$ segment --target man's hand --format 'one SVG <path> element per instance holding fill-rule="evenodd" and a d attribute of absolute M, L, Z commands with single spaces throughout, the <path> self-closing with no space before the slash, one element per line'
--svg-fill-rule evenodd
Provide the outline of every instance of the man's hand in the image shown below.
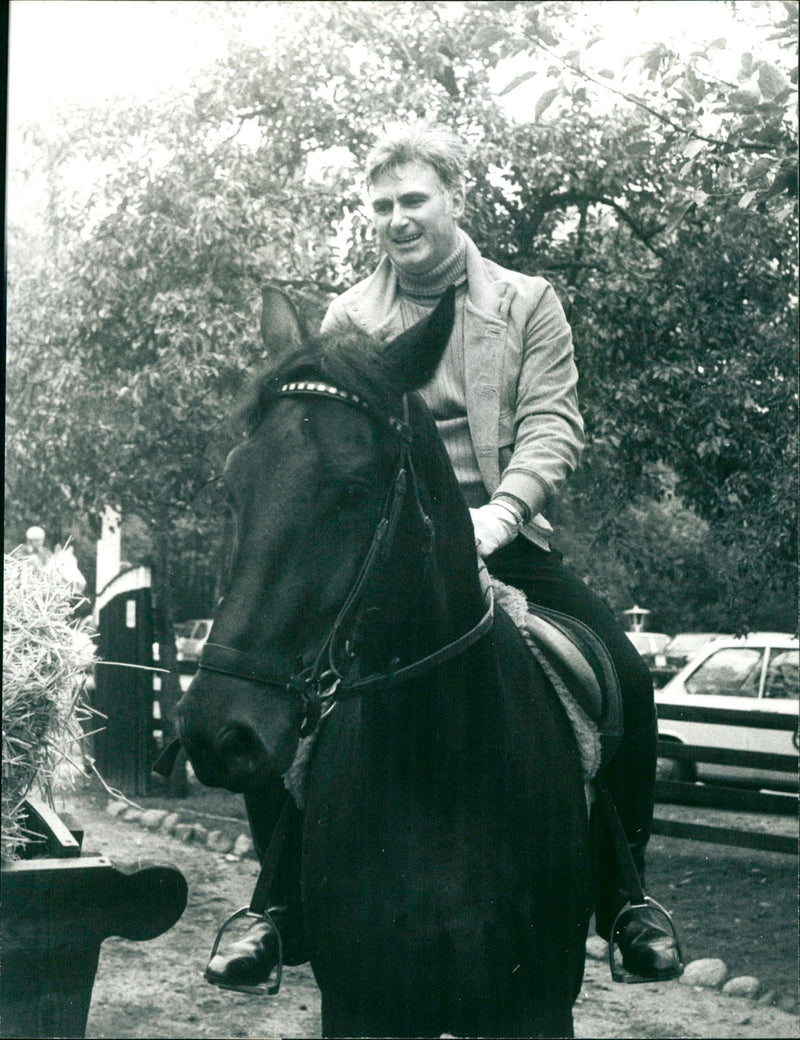
<path fill-rule="evenodd" d="M 513 541 L 517 535 L 522 524 L 522 516 L 498 499 L 481 507 L 469 509 L 474 529 L 477 551 L 482 558 L 486 558 L 499 549 Z"/>

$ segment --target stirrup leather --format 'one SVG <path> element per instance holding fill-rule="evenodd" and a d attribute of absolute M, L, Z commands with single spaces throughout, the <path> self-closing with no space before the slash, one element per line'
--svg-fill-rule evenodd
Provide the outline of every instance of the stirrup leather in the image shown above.
<path fill-rule="evenodd" d="M 208 982 L 221 988 L 253 995 L 267 995 L 272 996 L 278 993 L 281 985 L 283 965 L 283 943 L 279 929 L 269 911 L 255 912 L 247 905 L 237 910 L 225 920 L 218 930 L 209 959 L 209 963 L 217 953 L 221 940 L 232 924 L 238 920 L 248 917 L 256 921 L 265 921 L 270 924 L 277 938 L 278 952 L 278 959 L 274 969 L 275 973 L 274 980 L 263 984 L 252 985 L 221 982 L 206 975 L 203 976 Z"/>
<path fill-rule="evenodd" d="M 676 929 L 670 914 L 663 906 L 650 896 L 644 895 L 644 902 L 626 903 L 615 917 L 609 936 L 608 951 L 610 971 L 614 981 L 628 984 L 668 981 L 680 977 L 684 969 L 682 950 Z M 622 965 L 622 955 L 619 949 L 619 940 L 622 926 L 629 915 L 643 909 L 653 911 L 661 916 L 666 922 L 674 940 L 678 958 L 678 964 L 676 968 L 651 976 L 644 976 L 629 971 Z"/>

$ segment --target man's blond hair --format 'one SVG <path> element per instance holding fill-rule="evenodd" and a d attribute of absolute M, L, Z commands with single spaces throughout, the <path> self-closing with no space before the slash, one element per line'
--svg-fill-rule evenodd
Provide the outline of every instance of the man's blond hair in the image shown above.
<path fill-rule="evenodd" d="M 368 188 L 384 174 L 406 163 L 425 163 L 434 169 L 445 188 L 451 191 L 463 189 L 467 162 L 467 150 L 460 138 L 446 127 L 426 124 L 411 124 L 389 130 L 378 140 L 369 153 L 366 160 L 366 183 Z"/>

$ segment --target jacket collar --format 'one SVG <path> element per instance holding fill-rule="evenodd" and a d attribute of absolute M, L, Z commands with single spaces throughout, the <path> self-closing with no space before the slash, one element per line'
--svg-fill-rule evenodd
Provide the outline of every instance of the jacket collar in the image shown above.
<path fill-rule="evenodd" d="M 347 307 L 358 326 L 371 331 L 381 339 L 386 340 L 403 332 L 399 303 L 397 299 L 397 276 L 388 256 L 384 256 L 376 269 L 363 284 L 363 290 Z M 513 287 L 507 280 L 492 278 L 486 262 L 471 239 L 466 235 L 467 291 L 471 309 L 491 324 L 505 326 L 514 291 Z M 388 314 L 387 301 L 391 301 Z"/>

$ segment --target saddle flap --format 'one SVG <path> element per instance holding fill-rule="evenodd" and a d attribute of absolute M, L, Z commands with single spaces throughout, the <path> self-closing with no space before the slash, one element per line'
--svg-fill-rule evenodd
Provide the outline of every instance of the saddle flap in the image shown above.
<path fill-rule="evenodd" d="M 614 664 L 604 643 L 583 623 L 567 615 L 529 602 L 525 625 L 552 665 L 564 680 L 578 703 L 596 725 L 607 748 L 621 738 L 623 727 L 621 692 Z"/>
<path fill-rule="evenodd" d="M 602 714 L 603 695 L 599 680 L 586 657 L 572 640 L 558 626 L 530 609 L 525 621 L 526 634 L 532 638 L 576 698 L 581 707 L 593 721 L 597 722 Z"/>

